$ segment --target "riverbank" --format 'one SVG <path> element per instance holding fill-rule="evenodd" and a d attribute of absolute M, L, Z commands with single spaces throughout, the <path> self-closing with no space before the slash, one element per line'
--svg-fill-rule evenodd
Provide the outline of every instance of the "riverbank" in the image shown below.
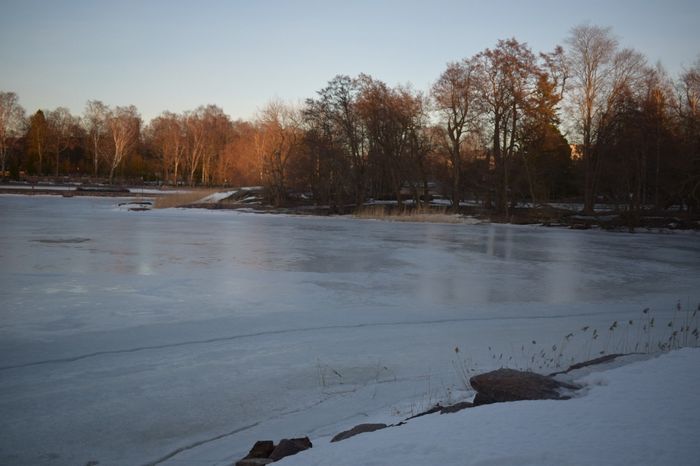
<path fill-rule="evenodd" d="M 0 185 L 0 194 L 55 195 L 66 197 L 83 196 L 116 197 L 152 197 L 156 208 L 177 207 L 195 209 L 224 210 L 240 210 L 257 213 L 323 216 L 336 216 L 351 215 L 359 218 L 392 221 L 440 223 L 495 223 L 525 225 L 540 225 L 553 228 L 564 228 L 582 230 L 596 228 L 610 231 L 661 230 L 700 230 L 700 215 L 681 212 L 675 208 L 663 210 L 648 208 L 640 213 L 633 215 L 616 205 L 598 205 L 595 215 L 584 215 L 580 204 L 559 202 L 537 205 L 523 204 L 512 207 L 507 215 L 494 212 L 473 201 L 462 201 L 458 213 L 451 209 L 449 201 L 439 198 L 434 199 L 428 203 L 417 206 L 410 200 L 398 206 L 396 201 L 368 200 L 359 210 L 354 204 L 338 207 L 314 204 L 312 200 L 302 195 L 293 196 L 284 206 L 273 206 L 265 203 L 263 190 L 259 187 L 238 188 L 229 191 L 209 189 L 164 189 L 147 186 L 131 186 L 51 184 L 27 184 L 18 183 Z"/>
<path fill-rule="evenodd" d="M 574 380 L 584 388 L 570 400 L 523 401 L 476 407 L 451 414 L 433 414 L 415 419 L 404 425 L 357 436 L 338 443 L 330 443 L 325 439 L 314 439 L 314 448 L 282 460 L 281 465 L 296 466 L 399 464 L 409 466 L 430 464 L 449 465 L 587 465 L 591 464 L 626 465 L 690 464 L 695 462 L 697 454 L 696 432 L 700 415 L 700 406 L 696 400 L 695 389 L 700 381 L 700 375 L 696 369 L 700 361 L 700 348 L 687 348 L 618 367 L 608 367 L 585 373 Z"/>

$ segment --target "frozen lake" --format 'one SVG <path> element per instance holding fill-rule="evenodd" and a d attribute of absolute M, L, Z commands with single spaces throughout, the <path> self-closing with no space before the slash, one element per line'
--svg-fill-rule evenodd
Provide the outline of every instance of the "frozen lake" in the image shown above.
<path fill-rule="evenodd" d="M 604 337 L 612 320 L 636 319 L 647 306 L 661 319 L 672 315 L 679 300 L 685 309 L 700 303 L 700 236 L 694 233 L 627 234 L 495 225 L 408 224 L 338 218 L 299 217 L 172 209 L 134 213 L 116 207 L 120 199 L 0 195 L 0 465 L 82 465 L 99 460 L 99 465 L 186 464 L 226 465 L 243 455 L 256 439 L 309 435 L 319 439 L 360 422 L 400 420 L 437 401 L 468 395 L 455 366 L 464 362 L 483 370 L 498 366 L 501 353 L 523 367 L 540 349 L 562 344 L 562 336 L 586 326 L 597 327 Z M 621 349 L 602 337 L 594 343 L 582 338 L 578 346 L 571 344 L 571 356 L 582 358 Z"/>

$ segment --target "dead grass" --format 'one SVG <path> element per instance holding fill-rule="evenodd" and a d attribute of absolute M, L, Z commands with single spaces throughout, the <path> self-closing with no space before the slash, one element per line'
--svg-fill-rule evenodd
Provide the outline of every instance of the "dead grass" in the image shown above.
<path fill-rule="evenodd" d="M 373 205 L 369 206 L 365 206 L 355 211 L 354 215 L 356 218 L 403 222 L 436 223 L 462 223 L 462 219 L 458 216 L 447 212 L 447 209 L 443 207 L 429 207 L 407 208 L 398 209 L 397 207 L 386 205 Z"/>
<path fill-rule="evenodd" d="M 162 195 L 156 198 L 154 204 L 154 208 L 167 208 L 180 207 L 195 203 L 208 196 L 219 191 L 215 189 L 191 189 L 193 190 Z"/>

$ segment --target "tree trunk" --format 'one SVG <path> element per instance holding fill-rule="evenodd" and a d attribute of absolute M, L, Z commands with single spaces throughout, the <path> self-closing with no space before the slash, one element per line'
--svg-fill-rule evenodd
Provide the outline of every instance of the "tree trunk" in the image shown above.
<path fill-rule="evenodd" d="M 453 141 L 452 150 L 453 175 L 452 204 L 452 208 L 455 212 L 459 212 L 459 206 L 461 198 L 461 192 L 460 188 L 461 182 L 460 178 L 461 174 L 461 159 L 459 139 L 455 138 Z"/>
<path fill-rule="evenodd" d="M 584 165 L 584 213 L 591 216 L 594 212 L 593 177 L 593 154 L 591 144 L 591 134 L 592 118 L 588 109 L 587 108 L 586 120 L 584 121 L 583 136 L 583 150 L 582 154 Z"/>
<path fill-rule="evenodd" d="M 502 178 L 501 174 L 502 166 L 502 159 L 500 135 L 500 115 L 495 115 L 494 122 L 493 149 L 494 168 L 492 172 L 494 180 L 495 205 L 496 211 L 503 212 L 502 185 Z"/>

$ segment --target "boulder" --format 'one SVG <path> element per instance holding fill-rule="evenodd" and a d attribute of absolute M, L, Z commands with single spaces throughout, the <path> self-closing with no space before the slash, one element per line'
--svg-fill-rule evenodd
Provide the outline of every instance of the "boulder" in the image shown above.
<path fill-rule="evenodd" d="M 407 418 L 406 421 L 420 417 L 438 412 L 445 408 L 439 404 L 436 404 L 436 405 L 429 409 L 425 411 L 412 416 Z"/>
<path fill-rule="evenodd" d="M 475 376 L 470 379 L 470 384 L 478 392 L 473 403 L 477 405 L 492 403 L 524 400 L 567 399 L 568 397 L 561 395 L 560 390 L 574 390 L 580 387 L 558 381 L 550 377 L 534 373 L 508 369 L 501 369 Z"/>
<path fill-rule="evenodd" d="M 454 404 L 450 406 L 444 407 L 439 410 L 440 414 L 446 414 L 453 413 L 469 408 L 473 407 L 475 405 L 471 402 L 468 402 L 464 401 L 466 402 L 461 402 Z"/>
<path fill-rule="evenodd" d="M 614 354 L 610 354 L 606 355 L 590 360 L 584 362 L 578 363 L 571 365 L 568 369 L 550 374 L 550 376 L 554 376 L 562 374 L 566 374 L 572 371 L 591 366 L 600 364 L 604 364 L 613 361 L 619 357 L 626 356 L 626 354 L 621 354 L 618 353 Z"/>
<path fill-rule="evenodd" d="M 334 436 L 331 440 L 331 442 L 336 442 L 341 441 L 359 434 L 361 433 L 370 432 L 386 428 L 388 425 L 381 423 L 374 424 L 370 423 L 366 423 L 364 424 L 360 424 L 347 431 L 344 431 Z"/>
<path fill-rule="evenodd" d="M 308 437 L 302 438 L 282 439 L 268 457 L 274 461 L 277 461 L 282 458 L 293 455 L 301 451 L 311 448 L 312 444 Z"/>
<path fill-rule="evenodd" d="M 473 405 L 475 406 L 479 406 L 489 404 L 496 403 L 497 401 L 486 395 L 482 393 L 477 392 L 473 400 Z"/>
<path fill-rule="evenodd" d="M 275 461 L 270 458 L 245 458 L 240 460 L 235 463 L 235 466 L 262 466 L 270 464 Z"/>
<path fill-rule="evenodd" d="M 265 440 L 263 441 L 257 441 L 251 449 L 248 454 L 244 459 L 255 458 L 268 458 L 274 449 L 274 445 L 273 441 L 269 440 Z"/>

